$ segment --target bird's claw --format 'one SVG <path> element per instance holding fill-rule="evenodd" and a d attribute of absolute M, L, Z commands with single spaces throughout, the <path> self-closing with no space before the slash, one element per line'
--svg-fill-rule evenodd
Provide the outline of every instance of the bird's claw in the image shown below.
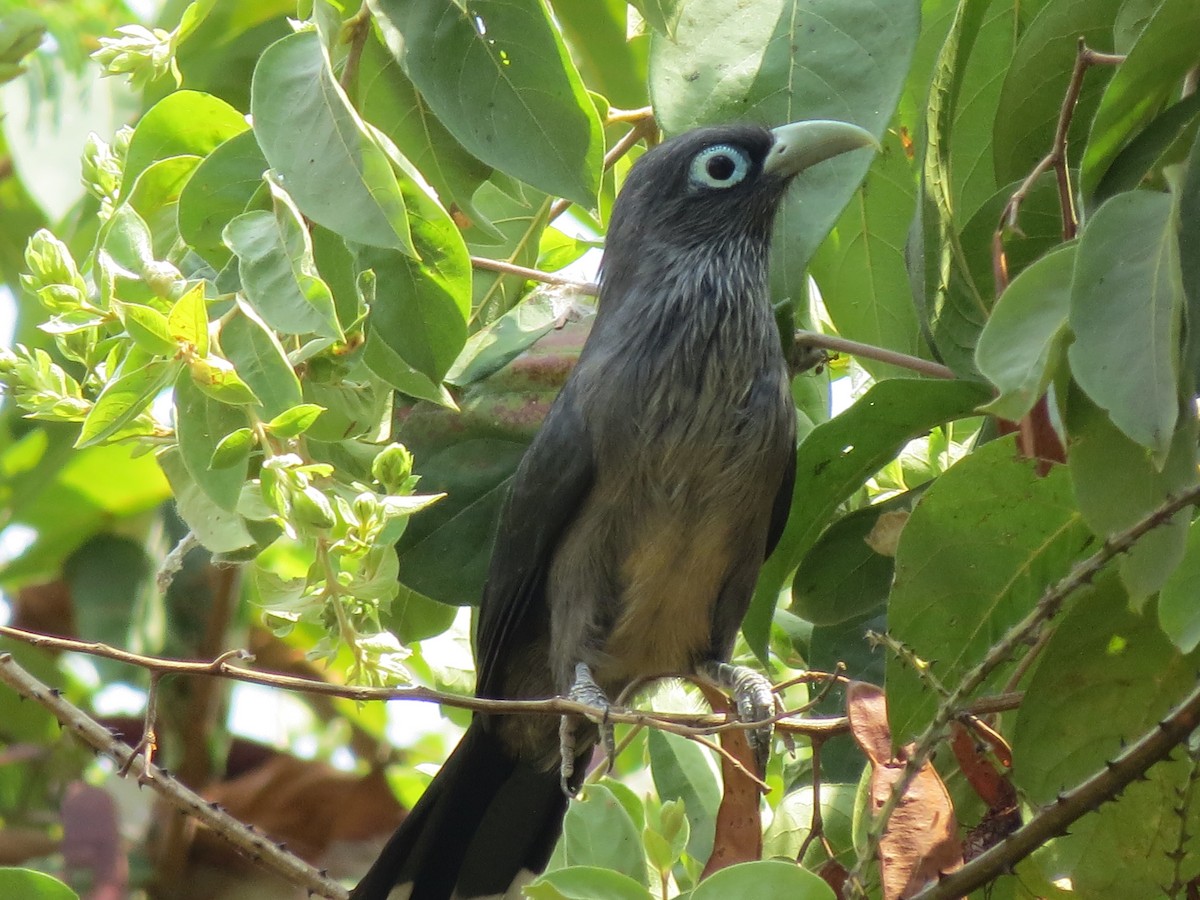
<path fill-rule="evenodd" d="M 567 699 L 603 710 L 603 714 L 598 726 L 602 744 L 610 769 L 615 761 L 616 751 L 614 727 L 607 717 L 611 704 L 604 692 L 596 682 L 587 664 L 581 662 L 576 665 L 574 682 L 566 695 Z M 576 759 L 576 733 L 574 716 L 564 715 L 560 724 L 561 783 L 563 791 L 567 796 L 575 796 L 580 785 L 574 780 Z"/>
<path fill-rule="evenodd" d="M 735 703 L 738 719 L 743 722 L 760 722 L 771 719 L 775 711 L 775 699 L 770 681 L 760 673 L 747 667 L 720 662 L 714 662 L 705 667 L 705 674 L 730 693 Z M 773 726 L 769 723 L 747 730 L 747 738 L 760 776 L 765 772 L 770 753 Z"/>

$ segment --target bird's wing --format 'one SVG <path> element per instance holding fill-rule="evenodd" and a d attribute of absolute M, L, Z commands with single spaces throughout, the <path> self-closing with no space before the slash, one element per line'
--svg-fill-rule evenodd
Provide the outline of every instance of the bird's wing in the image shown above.
<path fill-rule="evenodd" d="M 775 548 L 783 532 L 788 519 L 792 503 L 796 475 L 797 461 L 795 451 L 789 451 L 783 478 L 773 503 L 768 529 L 766 546 L 764 558 L 769 557 Z"/>
<path fill-rule="evenodd" d="M 570 381 L 563 389 L 515 472 L 511 492 L 502 513 L 479 614 L 477 634 L 477 692 L 482 696 L 498 696 L 503 689 L 501 663 L 529 631 L 522 626 L 532 616 L 549 616 L 545 595 L 546 576 L 558 542 L 582 506 L 593 483 L 592 445 Z"/>

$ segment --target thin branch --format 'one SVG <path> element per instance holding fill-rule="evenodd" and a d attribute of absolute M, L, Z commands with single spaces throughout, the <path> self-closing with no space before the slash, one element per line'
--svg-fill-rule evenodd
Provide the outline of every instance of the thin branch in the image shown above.
<path fill-rule="evenodd" d="M 763 722 L 741 722 L 719 714 L 652 712 L 613 707 L 607 710 L 560 697 L 524 700 L 499 700 L 444 692 L 422 687 L 382 688 L 339 685 L 313 679 L 257 671 L 233 664 L 231 660 L 248 661 L 253 658 L 245 650 L 231 650 L 210 661 L 188 661 L 141 655 L 102 644 L 46 635 L 1 625 L 0 634 L 39 647 L 100 657 L 140 667 L 150 673 L 217 677 L 287 690 L 339 697 L 360 702 L 398 700 L 429 702 L 472 711 L 506 714 L 579 715 L 597 723 L 606 717 L 609 722 L 648 726 L 687 737 L 718 733 L 724 730 L 760 728 L 769 722 L 798 735 L 821 735 L 839 733 L 847 729 L 844 717 L 802 718 L 790 711 Z"/>
<path fill-rule="evenodd" d="M 656 126 L 651 111 L 647 108 L 647 115 L 638 115 L 629 131 L 605 154 L 603 162 L 603 171 L 607 171 L 621 158 L 625 155 L 644 137 L 651 133 Z M 562 214 L 572 205 L 572 201 L 560 197 L 550 206 L 548 222 L 552 222 Z M 623 121 L 616 118 L 609 121 Z M 639 109 L 635 114 L 643 112 Z"/>
<path fill-rule="evenodd" d="M 949 723 L 968 711 L 965 705 L 966 698 L 981 686 L 991 673 L 1010 659 L 1018 647 L 1024 644 L 1058 613 L 1066 600 L 1077 591 L 1092 582 L 1096 575 L 1118 556 L 1132 548 L 1144 535 L 1168 522 L 1180 511 L 1200 501 L 1200 484 L 1167 501 L 1129 528 L 1108 538 L 1099 551 L 1075 565 L 1069 573 L 1045 591 L 1033 609 L 989 648 L 982 661 L 966 673 L 948 697 L 940 703 L 932 721 L 918 738 L 907 758 L 903 776 L 893 786 L 891 793 L 872 821 L 865 850 L 856 863 L 847 884 L 857 884 L 861 894 L 862 870 L 874 860 L 891 816 L 932 754 L 934 748 L 944 737 Z"/>
<path fill-rule="evenodd" d="M 580 293 L 593 296 L 597 294 L 598 287 L 595 283 L 578 281 L 553 273 L 517 265 L 510 262 L 483 257 L 473 256 L 469 258 L 474 268 L 497 272 L 504 274 L 515 275 L 531 280 L 554 285 L 572 288 Z"/>
<path fill-rule="evenodd" d="M 329 900 L 346 900 L 348 892 L 321 872 L 240 822 L 223 810 L 182 785 L 166 771 L 148 762 L 138 782 L 150 786 L 172 806 L 204 823 L 252 859 L 261 862 L 291 882 Z M 134 751 L 117 739 L 105 728 L 63 698 L 61 694 L 38 681 L 16 664 L 10 653 L 0 653 L 0 680 L 18 694 L 49 710 L 64 727 L 94 749 L 113 759 L 123 771 L 130 766 Z"/>
<path fill-rule="evenodd" d="M 796 861 L 801 864 L 808 849 L 814 841 L 820 839 L 828 851 L 829 845 L 824 833 L 823 817 L 821 799 L 821 784 L 820 757 L 824 739 L 813 739 L 811 743 L 812 783 L 812 809 L 809 833 L 805 837 L 796 855 Z M 831 858 L 836 854 L 829 852 Z"/>
<path fill-rule="evenodd" d="M 946 379 L 953 379 L 957 377 L 951 369 L 941 364 L 900 352 L 831 335 L 808 331 L 798 330 L 795 334 L 796 346 L 821 348 L 877 361 L 908 369 L 927 376 Z"/>
<path fill-rule="evenodd" d="M 1028 823 L 973 860 L 916 895 L 915 900 L 951 900 L 966 896 L 1006 871 L 1054 837 L 1065 834 L 1070 825 L 1105 802 L 1115 797 L 1129 784 L 1142 776 L 1154 765 L 1165 758 L 1200 725 L 1200 688 L 1197 688 L 1163 720 L 1103 768 L 1071 790 L 1060 794 L 1054 803 L 1040 812 Z"/>
<path fill-rule="evenodd" d="M 257 671 L 233 664 L 233 660 L 252 661 L 254 657 L 242 648 L 227 651 L 211 661 L 192 661 L 142 655 L 98 643 L 46 635 L 9 626 L 0 626 L 0 635 L 42 648 L 112 659 L 154 673 L 222 678 L 286 690 L 363 702 L 401 700 L 435 703 L 464 710 L 502 714 L 581 715 L 597 722 L 606 715 L 611 722 L 658 728 L 683 736 L 715 734 L 725 730 L 757 729 L 772 723 L 777 730 L 808 737 L 825 737 L 848 732 L 846 717 L 802 717 L 797 710 L 789 710 L 761 722 L 741 722 L 722 714 L 702 713 L 646 712 L 613 706 L 607 710 L 559 697 L 531 700 L 495 700 L 434 690 L 422 687 L 380 688 L 340 685 L 310 678 Z M 982 715 L 1018 708 L 1021 698 L 1020 693 L 982 697 L 968 705 L 966 712 Z M 809 679 L 833 678 L 829 673 L 809 673 Z"/>
<path fill-rule="evenodd" d="M 767 783 L 748 769 L 731 753 L 723 747 L 719 741 L 711 741 L 694 734 L 690 739 L 716 753 L 729 762 L 734 769 L 758 786 L 763 794 L 771 793 L 772 789 Z"/>
<path fill-rule="evenodd" d="M 1059 193 L 1063 240 L 1071 240 L 1076 236 L 1078 224 L 1069 172 L 1067 153 L 1068 133 L 1087 70 L 1096 65 L 1116 65 L 1124 61 L 1124 56 L 1097 52 L 1087 46 L 1080 36 L 1074 67 L 1061 105 L 1051 149 L 1037 164 L 1010 198 L 1002 211 L 999 224 L 993 236 L 993 266 L 998 296 L 1008 285 L 1007 260 L 1002 238 L 1007 230 L 1019 231 L 1018 223 L 1020 208 L 1042 175 L 1051 170 L 1055 172 Z"/>
<path fill-rule="evenodd" d="M 152 674 L 150 678 L 143 724 L 143 735 L 132 748 L 131 754 L 118 770 L 118 775 L 123 778 L 128 776 L 136 760 L 140 757 L 143 763 L 139 780 L 148 776 L 148 771 L 153 765 L 154 755 L 159 747 L 156 728 L 157 720 L 157 701 L 158 689 L 162 678 L 162 674 Z"/>
<path fill-rule="evenodd" d="M 648 119 L 652 119 L 654 115 L 652 106 L 638 108 L 629 110 L 612 107 L 609 108 L 606 120 L 608 124 L 623 122 L 635 124 Z"/>

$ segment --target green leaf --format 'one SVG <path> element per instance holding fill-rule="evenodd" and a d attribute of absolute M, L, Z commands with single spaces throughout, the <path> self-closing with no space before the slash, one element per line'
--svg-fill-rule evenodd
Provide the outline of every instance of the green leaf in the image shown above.
<path fill-rule="evenodd" d="M 676 800 L 684 803 L 690 831 L 687 847 L 688 854 L 695 859 L 706 860 L 712 852 L 715 833 L 715 821 L 721 798 L 721 789 L 713 762 L 707 753 L 696 744 L 680 736 L 652 729 L 646 733 L 651 772 L 659 797 L 663 801 Z"/>
<path fill-rule="evenodd" d="M 932 70 L 957 4 L 952 0 L 924 0 L 921 11 L 922 26 L 910 69 L 893 119 L 881 140 L 882 144 L 860 188 L 812 259 L 811 272 L 818 284 L 826 308 L 838 332 L 845 337 L 921 356 L 923 344 L 908 278 L 905 245 L 916 206 L 917 190 L 922 167 L 924 122 Z M 907 374 L 887 364 L 862 359 L 858 361 L 877 379 Z"/>
<path fill-rule="evenodd" d="M 0 457 L 0 486 L 8 516 L 6 526 L 26 526 L 36 534 L 33 544 L 17 557 L 0 565 L 0 582 L 7 591 L 25 583 L 51 580 L 59 575 L 65 557 L 96 532 L 155 508 L 169 497 L 169 489 L 158 466 L 150 455 L 132 456 L 129 445 L 115 444 L 74 451 L 72 444 L 77 428 L 65 425 L 48 425 L 34 428 L 8 446 Z"/>
<path fill-rule="evenodd" d="M 237 257 L 243 291 L 247 301 L 271 328 L 285 334 L 314 334 L 337 339 L 344 337 L 336 316 L 332 294 L 317 272 L 312 255 L 312 244 L 300 214 L 287 194 L 272 184 L 273 212 L 256 210 L 239 215 L 228 224 L 223 233 L 224 241 Z"/>
<path fill-rule="evenodd" d="M 258 399 L 250 387 L 240 378 L 232 364 L 220 357 L 210 356 L 192 359 L 188 365 L 190 376 L 194 384 L 211 398 L 225 404 L 236 405 L 258 405 Z"/>
<path fill-rule="evenodd" d="M 213 470 L 235 467 L 241 467 L 244 473 L 244 465 L 255 443 L 254 435 L 250 428 L 242 427 L 226 435 L 217 442 L 207 467 Z"/>
<path fill-rule="evenodd" d="M 277 337 L 248 305 L 240 301 L 238 307 L 240 314 L 226 321 L 221 330 L 221 344 L 223 352 L 258 398 L 261 405 L 255 411 L 257 418 L 269 420 L 302 403 L 301 385 Z"/>
<path fill-rule="evenodd" d="M 1163 157 L 1171 153 L 1173 147 L 1190 132 L 1194 136 L 1196 132 L 1195 122 L 1200 115 L 1200 94 L 1193 94 L 1166 109 L 1151 122 L 1118 154 L 1096 187 L 1095 198 L 1098 204 L 1118 193 L 1137 189 L 1151 169 L 1163 162 Z"/>
<path fill-rule="evenodd" d="M 206 356 L 209 349 L 208 321 L 204 282 L 200 282 L 187 291 L 172 307 L 167 317 L 167 322 L 170 338 L 175 342 L 190 345 L 198 356 Z"/>
<path fill-rule="evenodd" d="M 891 544 L 919 496 L 919 492 L 907 492 L 842 516 L 828 527 L 804 557 L 793 580 L 790 611 L 815 625 L 833 625 L 861 615 L 878 607 L 887 600 L 891 587 L 894 567 L 894 548 L 889 555 L 881 542 Z"/>
<path fill-rule="evenodd" d="M 1126 0 L 1118 12 L 1113 27 L 1113 49 L 1115 53 L 1127 55 L 1163 0 Z"/>
<path fill-rule="evenodd" d="M 812 257 L 811 271 L 821 291 L 821 297 L 840 336 L 913 355 L 921 355 L 922 342 L 907 275 L 904 246 L 915 203 L 915 177 L 920 165 L 908 156 L 897 129 L 890 129 L 863 183 L 831 233 Z M 861 358 L 859 362 L 878 380 L 903 374 L 898 367 Z"/>
<path fill-rule="evenodd" d="M 64 561 L 62 576 L 70 591 L 75 626 L 91 640 L 117 646 L 126 646 L 135 641 L 153 639 L 147 632 L 156 630 L 152 622 L 154 617 L 146 608 L 148 583 L 154 574 L 155 565 L 140 541 L 110 533 L 103 532 L 92 536 Z M 95 663 L 103 678 L 120 679 L 123 666 L 111 660 L 96 659 Z"/>
<path fill-rule="evenodd" d="M 128 371 L 106 384 L 83 423 L 80 434 L 75 444 L 77 448 L 89 447 L 112 437 L 133 423 L 136 418 L 149 407 L 158 393 L 168 385 L 182 364 L 176 360 L 152 359 L 143 365 Z"/>
<path fill-rule="evenodd" d="M 299 32 L 274 43 L 262 53 L 254 72 L 251 107 L 255 134 L 269 164 L 302 213 L 351 241 L 414 253 L 403 197 L 387 157 L 371 136 L 330 71 L 330 64 L 316 32 Z"/>
<path fill-rule="evenodd" d="M 468 244 L 472 252 L 527 267 L 536 266 L 540 237 L 548 221 L 550 199 L 536 190 L 516 185 L 510 192 L 501 188 L 495 177 L 480 188 L 474 198 L 477 210 L 493 223 L 502 236 L 499 244 L 486 242 L 483 235 Z M 473 273 L 473 319 L 485 326 L 513 307 L 519 300 L 526 282 L 523 277 L 482 271 Z"/>
<path fill-rule="evenodd" d="M 554 19 L 560 26 L 585 84 L 602 95 L 614 105 L 629 109 L 644 107 L 650 103 L 647 88 L 649 35 L 630 36 L 628 6 L 623 0 L 553 0 Z"/>
<path fill-rule="evenodd" d="M 138 122 L 129 146 L 122 182 L 121 198 L 127 197 L 140 174 L 154 162 L 172 157 L 190 155 L 204 157 L 226 140 L 248 129 L 244 115 L 222 100 L 212 95 L 191 90 L 179 90 L 168 95 L 148 110 Z"/>
<path fill-rule="evenodd" d="M 1175 494 L 1196 484 L 1197 432 L 1195 416 L 1182 419 L 1173 437 L 1167 457 L 1160 467 L 1146 450 L 1121 433 L 1106 415 L 1076 389 L 1067 396 L 1066 421 L 1070 450 L 1068 462 L 1078 507 L 1090 529 L 1102 539 L 1130 527 Z M 1159 590 L 1184 555 L 1190 510 L 1183 510 L 1169 521 L 1150 532 L 1119 560 L 1119 570 L 1134 609 L 1139 611 L 1149 595 Z"/>
<path fill-rule="evenodd" d="M 214 553 L 235 553 L 256 543 L 242 517 L 235 512 L 224 509 L 212 501 L 190 476 L 179 451 L 173 448 L 159 452 L 157 459 L 170 484 L 178 513 L 205 548 Z"/>
<path fill-rule="evenodd" d="M 1018 275 L 999 298 L 981 334 L 975 351 L 977 368 L 1000 390 L 1000 396 L 985 407 L 990 413 L 1015 421 L 1027 414 L 1046 390 L 1062 356 L 1068 335 L 1067 324 L 1076 252 L 1075 245 L 1068 245 L 1043 257 Z"/>
<path fill-rule="evenodd" d="M 10 7 L 6 8 L 4 16 L 0 20 L 0 63 L 16 66 L 27 56 L 38 48 L 47 30 L 46 24 L 42 17 L 31 10 Z M 18 66 L 18 73 L 24 69 Z"/>
<path fill-rule="evenodd" d="M 1154 729 L 1171 707 L 1195 688 L 1200 657 L 1182 655 L 1164 638 L 1150 618 L 1132 613 L 1117 578 L 1103 574 L 1093 588 L 1076 597 L 1055 630 L 1028 685 L 1011 734 L 1014 764 L 1012 774 L 1016 787 L 1038 808 L 1053 803 L 1058 793 L 1094 775 L 1130 743 Z M 1160 897 L 1176 871 L 1166 851 L 1179 847 L 1181 827 L 1190 835 L 1183 847 L 1184 878 L 1194 877 L 1200 847 L 1197 837 L 1200 813 L 1192 803 L 1183 819 L 1177 812 L 1179 793 L 1188 787 L 1195 767 L 1185 754 L 1176 754 L 1156 764 L 1114 798 L 1072 824 L 1069 834 L 1057 838 L 1032 858 L 1049 878 L 1070 877 L 1074 896 L 1104 898 Z"/>
<path fill-rule="evenodd" d="M 391 407 L 392 393 L 385 384 L 364 373 L 354 379 L 336 377 L 329 381 L 306 378 L 303 384 L 303 402 L 320 405 L 326 410 L 310 427 L 307 438 L 320 441 L 340 441 L 357 437 L 365 437 L 369 440 L 379 440 L 387 412 Z"/>
<path fill-rule="evenodd" d="M 1080 190 L 1086 201 L 1091 201 L 1102 178 L 1123 147 L 1129 143 L 1144 126 L 1154 118 L 1185 75 L 1197 62 L 1196 48 L 1200 43 L 1200 7 L 1191 0 L 1163 0 L 1107 86 L 1093 120 L 1080 168 Z"/>
<path fill-rule="evenodd" d="M 721 0 L 684 0 L 676 5 L 677 17 L 672 32 L 652 35 L 650 57 L 650 93 L 656 116 L 667 134 L 676 134 L 696 126 L 748 119 L 774 126 L 802 119 L 832 118 L 852 122 L 879 136 L 885 131 L 899 98 L 919 34 L 920 4 L 917 0 L 877 0 L 832 4 L 818 0 L 759 0 L 731 5 Z M 826 162 L 800 175 L 776 222 L 773 287 L 777 297 L 800 297 L 808 261 L 847 203 L 871 163 L 871 152 L 857 151 Z"/>
<path fill-rule="evenodd" d="M 28 869 L 18 868 L 0 868 L 0 891 L 4 896 L 19 897 L 23 900 L 79 900 L 78 895 L 63 883 L 48 875 Z"/>
<path fill-rule="evenodd" d="M 454 399 L 444 387 L 435 383 L 411 366 L 391 348 L 383 338 L 375 337 L 373 326 L 367 326 L 367 341 L 363 354 L 363 362 L 372 373 L 399 392 L 418 400 L 426 400 L 450 409 L 456 409 Z"/>
<path fill-rule="evenodd" d="M 1047 585 L 1064 575 L 1089 537 L 1074 500 L 1065 468 L 1056 467 L 1044 477 L 1038 476 L 1036 461 L 1018 458 L 1013 438 L 988 443 L 954 465 L 935 481 L 915 508 L 902 533 L 896 559 L 895 579 L 888 609 L 889 631 L 922 659 L 936 662 L 932 671 L 943 684 L 954 685 L 962 674 L 981 659 L 995 638 L 1031 610 Z M 892 655 L 887 662 L 888 713 L 895 741 L 902 746 L 931 719 L 937 700 L 909 668 Z M 992 676 L 992 683 L 1001 683 L 1006 671 Z"/>
<path fill-rule="evenodd" d="M 211 152 L 195 170 L 180 195 L 178 209 L 178 228 L 181 236 L 195 252 L 216 268 L 221 270 L 232 258 L 232 253 L 222 242 L 222 232 L 229 221 L 244 212 L 251 199 L 263 185 L 263 175 L 268 165 L 253 133 L 248 131 L 230 138 Z"/>
<path fill-rule="evenodd" d="M 359 76 L 359 108 L 367 121 L 388 136 L 437 191 L 443 205 L 448 208 L 452 203 L 470 217 L 477 217 L 471 198 L 475 191 L 489 176 L 492 170 L 465 150 L 436 117 L 373 30 L 363 47 Z"/>
<path fill-rule="evenodd" d="M 584 792 L 581 800 L 568 806 L 563 828 L 563 836 L 565 857 L 568 866 L 593 866 L 618 872 L 638 882 L 644 883 L 646 868 L 639 830 L 625 809 L 610 790 L 602 784 L 589 784 Z"/>
<path fill-rule="evenodd" d="M 831 887 L 816 874 L 806 871 L 794 862 L 768 860 L 737 864 L 719 870 L 703 881 L 691 894 L 689 900 L 835 900 L 835 895 Z"/>
<path fill-rule="evenodd" d="M 171 335 L 167 317 L 152 307 L 138 304 L 122 303 L 114 299 L 112 309 L 117 314 L 128 333 L 147 352 L 155 355 L 166 356 L 174 355 L 180 347 Z"/>
<path fill-rule="evenodd" d="M 763 839 L 763 858 L 786 857 L 795 859 L 812 826 L 813 802 L 812 786 L 805 785 L 786 794 L 775 809 Z M 852 846 L 852 822 L 854 811 L 856 788 L 855 784 L 822 783 L 820 792 L 822 817 L 827 842 L 841 855 L 846 854 Z M 801 862 L 812 871 L 827 857 L 819 841 L 813 841 Z"/>
<path fill-rule="evenodd" d="M 466 339 L 470 307 L 472 271 L 466 244 L 450 216 L 418 185 L 413 170 L 401 188 L 412 217 L 412 236 L 419 260 L 391 251 L 368 247 L 356 248 L 356 266 L 360 272 L 370 269 L 375 273 L 377 296 L 370 313 L 371 339 L 383 340 L 406 364 L 436 384 L 440 382 L 458 355 Z M 402 157 L 396 159 L 402 170 L 408 166 Z"/>
<path fill-rule="evenodd" d="M 964 0 L 957 8 L 934 69 L 925 116 L 926 149 L 918 203 L 906 250 L 913 295 L 925 336 L 942 360 L 958 373 L 973 375 L 974 345 L 988 314 L 987 304 L 972 277 L 960 235 L 965 212 L 959 209 L 957 192 L 962 186 L 955 178 L 955 136 L 959 103 L 965 92 L 964 83 L 970 64 L 974 47 L 987 23 L 989 0 Z"/>
<path fill-rule="evenodd" d="M 446 381 L 461 388 L 482 380 L 502 368 L 552 330 L 562 314 L 561 302 L 548 292 L 532 294 L 469 338 L 446 376 Z"/>
<path fill-rule="evenodd" d="M 447 499 L 410 523 L 398 547 L 404 585 L 442 603 L 458 606 L 478 603 L 489 563 L 497 520 L 511 477 L 528 443 L 476 437 L 469 430 L 464 438 L 447 446 L 423 452 L 411 443 L 408 429 L 401 433 L 416 457 L 416 472 L 422 476 L 421 489 L 447 493 Z"/>
<path fill-rule="evenodd" d="M 372 0 L 371 6 L 388 46 L 439 120 L 476 158 L 548 193 L 560 195 L 591 209 L 599 188 L 604 142 L 601 122 L 543 0 L 477 0 L 468 8 L 452 0 Z"/>
<path fill-rule="evenodd" d="M 295 437 L 307 431 L 319 415 L 324 412 L 324 408 L 313 404 L 300 404 L 281 413 L 270 420 L 266 426 L 267 430 L 278 437 L 287 438 Z"/>
<path fill-rule="evenodd" d="M 156 259 L 167 259 L 179 238 L 177 223 L 178 202 L 182 192 L 201 160 L 199 156 L 187 155 L 173 157 L 153 163 L 140 174 L 129 193 L 127 202 L 145 221 L 152 235 L 151 249 Z"/>
<path fill-rule="evenodd" d="M 960 57 L 961 81 L 949 112 L 954 119 L 935 140 L 948 142 L 950 165 L 947 173 L 955 217 L 958 222 L 966 221 L 998 187 L 993 161 L 994 147 L 993 130 L 1001 97 L 1005 72 L 1012 57 L 1016 40 L 1021 31 L 1022 15 L 1038 5 L 1027 0 L 989 0 L 978 31 L 972 40 L 965 56 Z"/>
<path fill-rule="evenodd" d="M 777 598 L 840 504 L 912 440 L 937 425 L 969 415 L 991 396 L 986 387 L 972 382 L 896 379 L 877 383 L 848 410 L 811 430 L 797 450 L 797 470 L 790 517 L 777 547 L 761 571 L 752 606 L 742 626 L 752 648 L 764 655 L 771 621 Z"/>
<path fill-rule="evenodd" d="M 231 433 L 246 429 L 248 418 L 243 410 L 214 399 L 198 387 L 189 371 L 180 371 L 175 383 L 176 432 L 181 457 L 191 478 L 213 503 L 227 511 L 235 511 L 246 476 L 245 453 L 242 466 L 232 465 L 236 458 L 220 468 L 212 465 L 222 439 Z"/>
<path fill-rule="evenodd" d="M 652 900 L 653 896 L 642 884 L 626 875 L 604 868 L 589 866 L 572 866 L 546 873 L 524 889 L 524 895 L 532 900 L 592 900 L 602 897 L 606 900 Z"/>
<path fill-rule="evenodd" d="M 1193 522 L 1188 529 L 1184 556 L 1180 564 L 1167 578 L 1160 592 L 1158 602 L 1158 617 L 1162 630 L 1172 642 L 1184 653 L 1191 654 L 1200 644 L 1200 603 L 1196 602 L 1196 585 L 1200 583 L 1200 522 Z"/>
<path fill-rule="evenodd" d="M 1178 413 L 1180 336 L 1183 296 L 1179 254 L 1169 195 L 1144 192 L 1117 195 L 1102 206 L 1084 229 L 1077 255 L 1069 321 L 1076 340 L 1067 351 L 1072 373 L 1089 397 L 1108 412 L 1115 424 L 1130 438 L 1153 451 L 1161 459 L 1167 452 Z"/>
<path fill-rule="evenodd" d="M 1004 72 L 1003 87 L 994 121 L 992 148 L 996 174 L 1000 183 L 1023 179 L 1051 149 L 1062 103 L 1075 64 L 1080 38 L 1097 51 L 1111 50 L 1114 18 L 1125 0 L 1051 0 L 1045 3 L 1019 39 L 1011 61 Z M 1104 89 L 1115 69 L 1095 65 L 1088 70 L 1075 105 L 1067 146 L 1080 147 Z"/>
<path fill-rule="evenodd" d="M 155 264 L 155 259 L 150 231 L 146 223 L 130 205 L 126 204 L 118 208 L 101 230 L 101 247 L 122 270 L 119 274 L 127 278 L 138 279 Z"/>
<path fill-rule="evenodd" d="M 175 31 L 175 42 L 177 46 L 186 40 L 204 21 L 216 4 L 216 0 L 194 0 L 184 10 L 181 16 L 179 24 Z"/>

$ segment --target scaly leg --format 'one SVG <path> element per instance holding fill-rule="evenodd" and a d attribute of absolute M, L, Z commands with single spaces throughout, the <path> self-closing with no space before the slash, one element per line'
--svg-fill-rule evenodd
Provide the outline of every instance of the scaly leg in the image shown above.
<path fill-rule="evenodd" d="M 711 661 L 700 666 L 700 672 L 732 695 L 740 722 L 752 722 L 766 720 L 774 715 L 775 701 L 770 680 L 755 670 L 718 661 Z M 748 731 L 747 736 L 760 775 L 764 774 L 771 747 L 772 726 L 768 724 Z"/>
<path fill-rule="evenodd" d="M 578 783 L 573 784 L 576 756 L 576 734 L 577 716 L 563 715 L 560 726 L 561 782 L 563 791 L 568 796 L 574 796 L 578 789 Z M 611 703 L 594 678 L 586 663 L 578 662 L 575 669 L 575 680 L 567 694 L 567 699 L 603 709 L 606 715 Z M 599 724 L 600 737 L 611 768 L 616 756 L 614 727 L 605 716 Z"/>

